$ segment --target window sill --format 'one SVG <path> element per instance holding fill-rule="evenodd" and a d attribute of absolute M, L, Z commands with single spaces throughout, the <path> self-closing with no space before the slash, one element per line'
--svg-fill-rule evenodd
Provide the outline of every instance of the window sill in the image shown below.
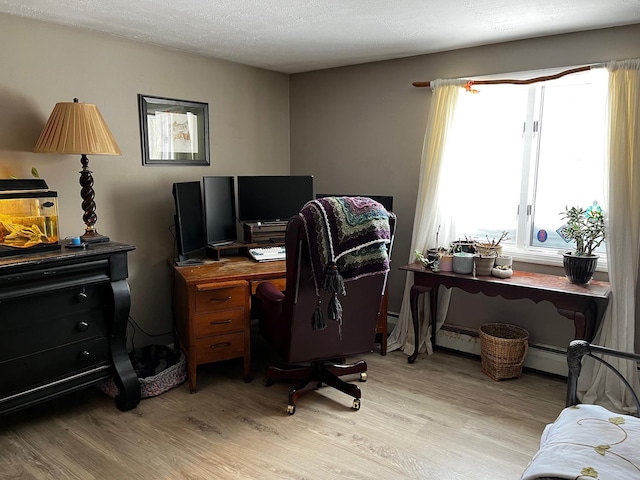
<path fill-rule="evenodd" d="M 515 262 L 519 262 L 526 263 L 559 267 L 563 267 L 563 251 L 551 251 L 547 249 L 518 249 L 514 247 L 505 245 L 503 248 L 503 255 L 507 255 L 511 256 Z M 597 272 L 608 272 L 608 265 L 606 256 L 601 255 L 596 269 Z"/>

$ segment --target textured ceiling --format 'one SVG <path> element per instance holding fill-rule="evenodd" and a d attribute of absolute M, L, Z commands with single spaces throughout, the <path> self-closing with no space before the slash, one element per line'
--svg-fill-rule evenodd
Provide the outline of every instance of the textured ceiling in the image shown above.
<path fill-rule="evenodd" d="M 319 0 L 0 0 L 0 13 L 4 13 L 103 32 L 136 40 L 286 73 L 293 73 L 416 55 L 513 40 L 637 23 L 640 23 L 640 0 Z"/>

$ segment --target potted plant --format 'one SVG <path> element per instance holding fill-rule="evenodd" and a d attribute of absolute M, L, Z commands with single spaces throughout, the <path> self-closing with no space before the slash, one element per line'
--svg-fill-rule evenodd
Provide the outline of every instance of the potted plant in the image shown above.
<path fill-rule="evenodd" d="M 563 253 L 563 263 L 566 275 L 571 283 L 584 284 L 590 281 L 597 266 L 599 256 L 593 252 L 605 239 L 605 231 L 604 214 L 600 206 L 595 202 L 585 210 L 580 207 L 566 207 L 565 211 L 561 213 L 562 217 L 567 222 L 557 231 L 566 242 L 575 241 L 576 250 Z"/>
<path fill-rule="evenodd" d="M 501 242 L 504 240 L 509 240 L 507 231 L 503 231 L 498 239 L 493 238 L 491 239 L 487 236 L 487 242 L 474 241 L 475 251 L 484 257 L 492 256 L 495 257 L 502 255 L 502 247 Z"/>
<path fill-rule="evenodd" d="M 474 243 L 476 254 L 474 261 L 475 263 L 476 275 L 490 275 L 494 266 L 495 259 L 502 254 L 502 245 L 500 244 L 502 240 L 508 239 L 508 232 L 503 231 L 501 235 L 497 240 L 494 238 L 490 239 L 487 235 L 487 241 L 483 242 L 475 241 Z"/>
<path fill-rule="evenodd" d="M 449 244 L 448 248 L 441 248 L 439 254 L 439 265 L 440 271 L 447 272 L 453 271 L 453 256 L 457 245 L 453 242 Z"/>

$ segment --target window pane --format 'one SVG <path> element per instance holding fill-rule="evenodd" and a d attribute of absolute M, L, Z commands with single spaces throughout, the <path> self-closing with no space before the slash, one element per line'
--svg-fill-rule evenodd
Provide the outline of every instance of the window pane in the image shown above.
<path fill-rule="evenodd" d="M 527 105 L 527 87 L 503 86 L 479 86 L 480 94 L 461 92 L 443 165 L 443 174 L 447 191 L 442 194 L 455 219 L 458 238 L 470 237 L 485 241 L 487 235 L 491 238 L 499 238 L 502 231 L 509 231 L 511 240 L 515 239 L 515 230 L 517 226 L 517 208 L 520 197 L 521 177 L 523 153 L 523 128 Z"/>
<path fill-rule="evenodd" d="M 571 78 L 571 84 L 549 84 L 543 87 L 542 111 L 540 120 L 539 147 L 531 245 L 558 249 L 573 249 L 573 243 L 568 244 L 555 232 L 564 222 L 560 214 L 567 207 L 577 206 L 586 208 L 595 201 L 603 206 L 604 184 L 606 81 L 606 69 L 600 69 L 588 72 L 586 80 Z M 600 247 L 604 253 L 604 244 Z"/>

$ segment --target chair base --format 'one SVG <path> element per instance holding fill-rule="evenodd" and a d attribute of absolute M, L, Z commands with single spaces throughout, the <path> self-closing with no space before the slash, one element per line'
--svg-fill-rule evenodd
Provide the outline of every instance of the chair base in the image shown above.
<path fill-rule="evenodd" d="M 296 380 L 302 382 L 290 390 L 287 411 L 290 415 L 295 413 L 295 405 L 300 396 L 310 391 L 319 389 L 324 383 L 354 398 L 352 409 L 359 410 L 361 401 L 361 389 L 356 385 L 348 383 L 340 378 L 342 376 L 359 373 L 361 382 L 366 380 L 367 363 L 361 360 L 352 364 L 328 364 L 323 361 L 312 362 L 309 366 L 298 366 L 281 368 L 273 366 L 267 367 L 264 382 L 266 386 L 270 386 L 277 380 Z"/>

